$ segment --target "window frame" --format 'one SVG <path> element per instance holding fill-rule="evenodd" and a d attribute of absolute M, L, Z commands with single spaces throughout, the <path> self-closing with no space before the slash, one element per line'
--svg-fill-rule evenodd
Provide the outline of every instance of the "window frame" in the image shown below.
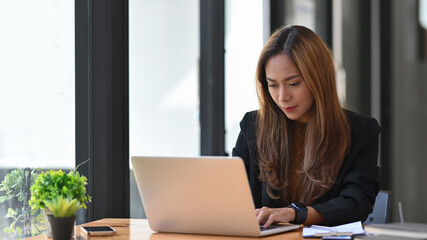
<path fill-rule="evenodd" d="M 128 61 L 128 1 L 106 0 L 75 0 L 75 37 L 76 105 L 76 166 L 90 158 L 88 162 L 79 167 L 79 172 L 88 178 L 88 192 L 92 197 L 92 203 L 88 205 L 85 222 L 108 217 L 129 218 L 129 119 L 128 86 L 129 82 Z"/>

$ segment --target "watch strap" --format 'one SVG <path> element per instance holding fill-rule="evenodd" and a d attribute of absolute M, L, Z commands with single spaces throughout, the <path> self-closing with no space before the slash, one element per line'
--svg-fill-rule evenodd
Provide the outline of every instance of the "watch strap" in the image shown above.
<path fill-rule="evenodd" d="M 300 203 L 293 203 L 288 206 L 288 207 L 293 208 L 295 212 L 295 219 L 291 222 L 289 223 L 296 224 L 302 224 L 306 221 L 307 217 L 307 214 L 308 210 L 306 206 L 304 204 Z"/>

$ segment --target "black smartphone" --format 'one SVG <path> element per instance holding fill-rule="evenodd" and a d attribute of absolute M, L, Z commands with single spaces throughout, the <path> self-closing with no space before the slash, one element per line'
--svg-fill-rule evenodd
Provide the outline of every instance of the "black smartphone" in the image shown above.
<path fill-rule="evenodd" d="M 109 226 L 92 226 L 94 227 L 88 226 L 82 226 L 81 228 L 83 233 L 90 236 L 98 236 L 111 235 L 115 235 L 116 233 L 115 229 Z"/>

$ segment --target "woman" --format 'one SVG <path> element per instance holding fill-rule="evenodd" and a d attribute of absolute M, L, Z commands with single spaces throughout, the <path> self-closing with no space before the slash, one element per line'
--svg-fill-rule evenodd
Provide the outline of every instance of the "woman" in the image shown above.
<path fill-rule="evenodd" d="M 257 92 L 260 109 L 246 114 L 240 124 L 241 130 L 232 156 L 239 156 L 244 160 L 259 222 L 265 227 L 278 222 L 286 222 L 309 225 L 313 224 L 336 225 L 357 221 L 364 221 L 371 211 L 380 187 L 380 171 L 377 164 L 380 127 L 375 119 L 362 116 L 342 108 L 337 95 L 333 59 L 329 49 L 313 31 L 301 26 L 288 26 L 280 29 L 273 34 L 264 47 L 259 58 L 256 77 Z"/>

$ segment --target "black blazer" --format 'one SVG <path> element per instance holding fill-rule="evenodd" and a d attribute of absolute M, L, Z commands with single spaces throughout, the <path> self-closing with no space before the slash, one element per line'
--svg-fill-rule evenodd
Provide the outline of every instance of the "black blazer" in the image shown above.
<path fill-rule="evenodd" d="M 332 188 L 322 197 L 313 204 L 311 206 L 323 215 L 324 219 L 323 225 L 338 225 L 356 221 L 364 221 L 372 211 L 376 196 L 380 188 L 380 170 L 377 163 L 378 159 L 378 151 L 380 127 L 377 121 L 373 118 L 362 116 L 350 111 L 345 110 L 351 129 L 351 149 L 347 157 L 344 161 L 336 181 Z M 282 207 L 277 200 L 272 199 L 267 195 L 266 183 L 259 181 L 259 168 L 257 159 L 256 140 L 256 117 L 257 111 L 253 111 L 245 114 L 244 118 L 240 123 L 241 130 L 235 146 L 232 151 L 232 155 L 241 157 L 244 161 L 249 180 L 255 206 L 257 208 L 264 206 L 275 208 Z"/>

